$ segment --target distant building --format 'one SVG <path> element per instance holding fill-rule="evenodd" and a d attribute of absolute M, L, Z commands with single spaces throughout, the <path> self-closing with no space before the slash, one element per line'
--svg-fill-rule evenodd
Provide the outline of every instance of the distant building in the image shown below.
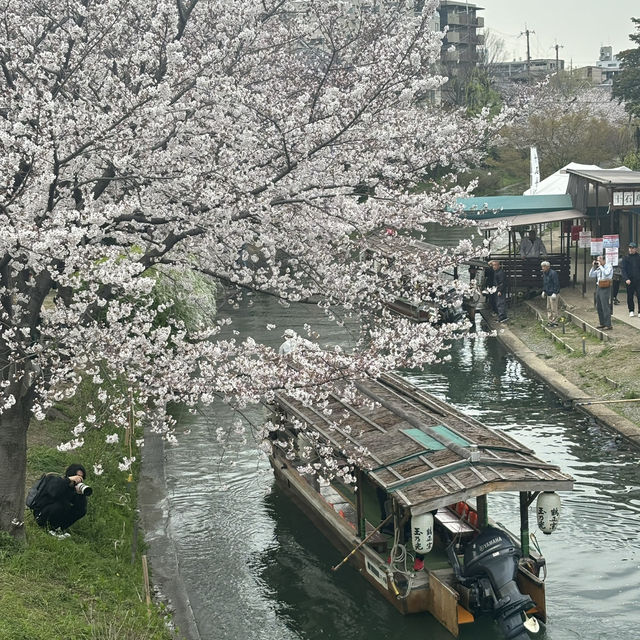
<path fill-rule="evenodd" d="M 558 72 L 564 70 L 564 59 L 557 60 L 553 58 L 547 59 L 531 59 L 528 64 L 526 60 L 522 60 L 507 62 L 496 62 L 491 65 L 491 72 L 497 82 L 526 82 L 530 80 L 540 80 L 547 76 Z"/>
<path fill-rule="evenodd" d="M 600 66 L 587 66 L 574 69 L 571 72 L 571 77 L 575 79 L 582 80 L 586 83 L 591 85 L 598 86 L 607 85 L 605 71 Z"/>
<path fill-rule="evenodd" d="M 441 31 L 447 29 L 442 46 L 441 60 L 450 75 L 458 75 L 478 65 L 484 54 L 484 35 L 478 31 L 484 28 L 484 19 L 476 14 L 484 8 L 464 1 L 441 0 L 439 10 Z"/>
<path fill-rule="evenodd" d="M 613 78 L 620 70 L 620 62 L 613 53 L 613 50 L 611 46 L 604 46 L 600 48 L 600 57 L 596 64 L 596 66 L 602 69 L 602 84 L 613 85 Z"/>

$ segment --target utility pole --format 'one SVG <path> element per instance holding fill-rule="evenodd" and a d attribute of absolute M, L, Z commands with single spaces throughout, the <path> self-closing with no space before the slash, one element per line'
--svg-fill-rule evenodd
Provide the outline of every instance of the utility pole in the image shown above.
<path fill-rule="evenodd" d="M 559 73 L 560 69 L 559 68 L 559 48 L 563 48 L 563 45 L 559 45 L 557 42 L 554 46 L 556 54 L 556 73 Z"/>
<path fill-rule="evenodd" d="M 525 28 L 525 31 L 520 33 L 520 35 L 526 35 L 527 45 L 527 75 L 528 83 L 532 82 L 531 81 L 531 70 L 530 63 L 531 65 L 530 46 L 530 34 L 534 34 L 536 32 Z"/>

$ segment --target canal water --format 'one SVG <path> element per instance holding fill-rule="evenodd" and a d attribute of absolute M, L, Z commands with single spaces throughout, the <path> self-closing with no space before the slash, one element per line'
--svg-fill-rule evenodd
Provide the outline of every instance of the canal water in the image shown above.
<path fill-rule="evenodd" d="M 450 640 L 451 636 L 427 614 L 403 617 L 347 565 L 335 573 L 330 570 L 342 557 L 277 488 L 266 458 L 225 406 L 216 406 L 197 416 L 180 415 L 179 445 L 166 451 L 169 529 L 175 541 L 178 560 L 202 640 Z M 565 407 L 542 383 L 530 377 L 517 360 L 503 350 L 494 338 L 470 338 L 453 346 L 451 361 L 422 372 L 404 372 L 409 379 L 491 426 L 509 434 L 535 450 L 541 459 L 558 464 L 576 479 L 575 492 L 564 495 L 559 529 L 550 536 L 535 534 L 548 564 L 547 592 L 549 623 L 541 637 L 552 640 L 618 640 L 635 637 L 640 633 L 640 481 L 637 452 L 620 438 Z M 313 322 L 323 344 L 348 343 L 350 335 L 324 319 L 320 310 L 301 306 L 284 308 L 268 297 L 257 297 L 234 314 L 234 329 L 277 346 L 284 328 Z M 490 499 L 490 515 L 512 530 L 518 531 L 518 498 L 512 495 Z M 489 621 L 463 630 L 460 637 L 467 640 L 498 640 L 499 634 Z M 264 417 L 259 408 L 247 415 L 257 423 Z M 226 445 L 216 441 L 221 429 L 228 437 Z M 279 327 L 269 332 L 266 323 Z"/>

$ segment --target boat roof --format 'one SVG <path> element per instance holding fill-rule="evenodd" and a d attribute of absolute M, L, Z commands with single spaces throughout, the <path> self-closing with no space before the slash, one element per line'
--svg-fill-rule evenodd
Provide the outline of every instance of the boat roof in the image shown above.
<path fill-rule="evenodd" d="M 360 396 L 359 400 L 347 402 L 337 393 L 330 395 L 328 405 L 320 410 L 282 395 L 277 395 L 277 402 L 289 417 L 294 416 L 316 432 L 346 458 L 359 460 L 358 466 L 379 486 L 415 515 L 477 496 L 500 491 L 560 491 L 573 489 L 573 479 L 556 465 L 546 463 L 536 457 L 533 451 L 505 434 L 490 428 L 413 385 L 396 374 L 383 374 L 380 378 L 355 384 Z"/>
<path fill-rule="evenodd" d="M 405 260 L 417 257 L 427 260 L 432 256 L 441 254 L 448 251 L 453 257 L 452 249 L 447 250 L 447 248 L 423 241 L 407 235 L 395 234 L 391 235 L 383 234 L 373 235 L 367 238 L 366 248 L 379 255 L 388 258 Z M 460 264 L 486 267 L 487 263 L 480 258 L 465 258 Z"/>

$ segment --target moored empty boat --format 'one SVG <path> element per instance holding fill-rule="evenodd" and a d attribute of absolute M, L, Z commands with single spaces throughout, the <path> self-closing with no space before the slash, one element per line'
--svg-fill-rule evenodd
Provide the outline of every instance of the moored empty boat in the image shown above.
<path fill-rule="evenodd" d="M 270 433 L 271 461 L 277 481 L 314 523 L 373 587 L 405 614 L 429 612 L 456 637 L 461 625 L 471 623 L 481 615 L 493 616 L 506 639 L 526 640 L 546 618 L 545 586 L 546 562 L 530 545 L 529 511 L 534 500 L 539 529 L 548 534 L 558 525 L 560 501 L 556 492 L 572 490 L 574 480 L 554 465 L 539 460 L 531 450 L 506 435 L 480 423 L 395 374 L 384 374 L 378 379 L 356 383 L 356 395 L 334 389 L 322 407 L 313 407 L 280 393 L 274 404 L 274 428 Z M 517 537 L 495 522 L 505 515 L 492 512 L 491 493 L 518 492 L 520 533 Z M 329 450 L 330 472 L 322 471 Z"/>

